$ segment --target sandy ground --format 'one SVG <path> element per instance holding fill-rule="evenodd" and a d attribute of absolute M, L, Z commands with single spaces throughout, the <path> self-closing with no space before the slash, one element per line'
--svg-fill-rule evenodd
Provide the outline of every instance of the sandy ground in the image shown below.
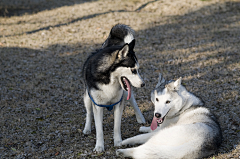
<path fill-rule="evenodd" d="M 20 7 L 22 8 L 12 7 L 1 9 L 0 16 L 0 158 L 117 158 L 114 151 L 118 148 L 113 147 L 113 112 L 104 111 L 104 126 L 105 152 L 97 154 L 92 151 L 95 145 L 95 128 L 93 123 L 92 134 L 85 136 L 82 132 L 85 122 L 85 110 L 82 98 L 84 92 L 81 74 L 83 62 L 90 53 L 101 46 L 108 34 L 112 26 L 118 23 L 123 23 L 131 26 L 136 32 L 136 46 L 135 50 L 140 64 L 140 73 L 147 85 L 143 88 L 134 89 L 137 102 L 147 121 L 145 126 L 149 126 L 153 115 L 154 106 L 150 101 L 150 93 L 156 84 L 159 71 L 163 74 L 166 79 L 175 79 L 181 76 L 187 89 L 203 99 L 207 107 L 216 114 L 221 125 L 224 138 L 218 153 L 210 157 L 218 159 L 239 158 L 240 154 L 240 92 L 240 5 L 240 1 L 208 0 L 171 0 L 167 1 L 159 0 L 122 0 L 76 1 L 50 0 L 33 8 Z M 132 109 L 127 102 L 122 119 L 122 135 L 123 139 L 139 134 L 138 130 L 141 125 L 137 123 Z"/>

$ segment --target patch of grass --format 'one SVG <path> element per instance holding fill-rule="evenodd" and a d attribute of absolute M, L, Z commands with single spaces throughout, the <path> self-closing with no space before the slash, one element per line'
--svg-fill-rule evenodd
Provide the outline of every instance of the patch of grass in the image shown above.
<path fill-rule="evenodd" d="M 11 148 L 11 150 L 16 151 L 16 149 L 15 148 Z"/>
<path fill-rule="evenodd" d="M 95 137 L 89 136 L 88 137 L 88 138 L 93 139 Z"/>

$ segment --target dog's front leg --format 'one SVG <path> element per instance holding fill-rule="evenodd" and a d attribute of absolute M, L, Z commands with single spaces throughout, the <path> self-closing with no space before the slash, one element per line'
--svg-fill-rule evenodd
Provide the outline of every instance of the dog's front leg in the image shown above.
<path fill-rule="evenodd" d="M 139 144 L 143 144 L 147 142 L 155 133 L 156 132 L 152 132 L 150 133 L 142 134 L 129 138 L 122 141 L 122 145 L 130 145 Z"/>
<path fill-rule="evenodd" d="M 129 101 L 130 101 L 131 107 L 132 105 L 136 116 L 136 118 L 138 123 L 145 123 L 146 122 L 144 117 L 141 112 L 141 111 L 138 106 L 135 99 L 133 91 L 131 89 L 131 97 Z M 125 91 L 124 90 L 124 95 L 127 96 L 127 92 Z"/>
<path fill-rule="evenodd" d="M 121 136 L 121 120 L 124 107 L 124 100 L 121 100 L 123 101 L 119 104 L 115 105 L 114 112 L 114 146 L 121 146 L 122 139 Z"/>
<path fill-rule="evenodd" d="M 148 133 L 152 132 L 151 128 L 149 127 L 142 126 L 139 128 L 139 132 Z"/>
<path fill-rule="evenodd" d="M 91 129 L 92 113 L 92 104 L 91 100 L 88 95 L 87 91 L 86 89 L 86 93 L 84 95 L 84 103 L 86 110 L 86 121 L 85 126 L 83 132 L 85 134 L 89 134 L 91 133 Z"/>
<path fill-rule="evenodd" d="M 156 128 L 158 129 L 153 130 L 152 131 L 150 127 L 141 126 L 139 129 L 139 132 L 147 133 L 156 132 L 164 128 L 161 128 L 161 125 Z"/>
<path fill-rule="evenodd" d="M 99 107 L 95 105 L 93 106 L 94 118 L 95 122 L 96 134 L 96 143 L 95 147 L 93 151 L 101 152 L 104 151 L 104 144 L 103 129 L 103 108 L 101 107 Z"/>

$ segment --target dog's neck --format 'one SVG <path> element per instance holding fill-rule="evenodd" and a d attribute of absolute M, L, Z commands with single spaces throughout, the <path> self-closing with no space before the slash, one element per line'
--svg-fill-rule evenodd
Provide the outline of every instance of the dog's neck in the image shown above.
<path fill-rule="evenodd" d="M 95 99 L 96 94 L 97 96 L 102 98 L 106 100 L 110 100 L 117 97 L 118 98 L 120 98 L 122 94 L 122 90 L 123 91 L 117 77 L 113 75 L 111 75 L 110 79 L 111 79 L 109 84 L 103 84 L 101 83 L 97 84 L 98 90 L 95 90 L 91 91 L 91 93 L 94 99 Z"/>

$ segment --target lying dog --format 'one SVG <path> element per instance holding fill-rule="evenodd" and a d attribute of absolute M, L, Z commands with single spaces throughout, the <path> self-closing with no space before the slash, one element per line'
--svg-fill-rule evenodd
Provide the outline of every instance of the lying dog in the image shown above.
<path fill-rule="evenodd" d="M 134 148 L 120 149 L 115 152 L 118 156 L 121 155 L 138 159 L 179 159 L 183 158 L 189 159 L 202 158 L 215 153 L 222 141 L 222 135 L 220 127 L 214 115 L 206 108 L 202 106 L 203 104 L 199 98 L 186 90 L 184 86 L 181 85 L 181 78 L 175 81 L 166 82 L 160 73 L 158 84 L 151 95 L 151 99 L 155 106 L 154 117 L 152 121 L 151 127 L 141 127 L 140 132 L 149 132 L 124 140 L 121 145 L 136 144 L 144 144 Z"/>

